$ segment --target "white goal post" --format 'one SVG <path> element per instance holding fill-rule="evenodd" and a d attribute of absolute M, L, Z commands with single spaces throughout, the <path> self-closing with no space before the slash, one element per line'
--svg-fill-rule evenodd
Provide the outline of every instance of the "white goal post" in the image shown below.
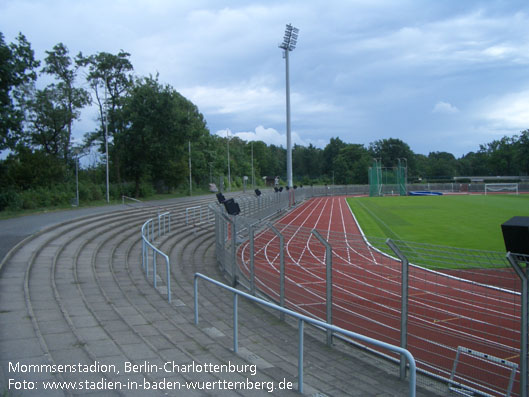
<path fill-rule="evenodd" d="M 488 193 L 507 193 L 518 194 L 518 183 L 488 183 L 486 184 L 485 185 L 485 195 Z"/>

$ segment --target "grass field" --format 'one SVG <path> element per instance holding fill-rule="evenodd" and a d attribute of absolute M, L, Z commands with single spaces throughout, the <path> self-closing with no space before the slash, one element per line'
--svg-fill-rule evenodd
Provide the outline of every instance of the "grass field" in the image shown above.
<path fill-rule="evenodd" d="M 369 237 L 386 237 L 401 240 L 491 251 L 505 251 L 501 228 L 501 224 L 514 216 L 529 216 L 529 195 L 460 195 L 456 196 L 424 196 L 414 197 L 410 196 L 394 197 L 356 197 L 347 199 L 365 235 Z"/>

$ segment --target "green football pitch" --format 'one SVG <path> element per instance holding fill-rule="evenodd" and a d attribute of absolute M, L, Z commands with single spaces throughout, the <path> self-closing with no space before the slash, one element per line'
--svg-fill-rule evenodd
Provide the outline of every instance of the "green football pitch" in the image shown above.
<path fill-rule="evenodd" d="M 381 197 L 356 197 L 347 199 L 350 206 L 365 235 L 369 237 L 382 237 L 415 242 L 492 251 L 506 251 L 500 225 L 514 216 L 529 216 L 529 195 L 464 195 Z"/>

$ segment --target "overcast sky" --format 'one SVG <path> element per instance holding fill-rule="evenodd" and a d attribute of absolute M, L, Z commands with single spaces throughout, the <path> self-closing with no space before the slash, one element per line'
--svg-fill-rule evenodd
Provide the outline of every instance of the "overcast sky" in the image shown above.
<path fill-rule="evenodd" d="M 137 75 L 159 74 L 160 82 L 169 84 L 197 105 L 206 118 L 210 132 L 225 135 L 227 129 L 245 139 L 259 139 L 271 144 L 286 146 L 285 129 L 285 63 L 278 45 L 282 40 L 286 24 L 291 23 L 300 30 L 297 48 L 290 54 L 292 129 L 294 143 L 324 147 L 333 136 L 349 143 L 365 144 L 389 137 L 405 140 L 415 153 L 427 154 L 433 151 L 447 151 L 459 156 L 479 149 L 479 145 L 529 128 L 529 1 L 417 0 L 300 1 L 136 0 L 0 0 L 0 29 L 8 43 L 14 41 L 19 31 L 26 36 L 41 61 L 56 43 L 63 42 L 74 56 L 80 51 L 87 55 L 104 51 L 116 54 L 121 48 L 129 53 Z M 81 122 L 76 125 L 76 138 L 94 126 L 95 112 L 85 111 Z"/>

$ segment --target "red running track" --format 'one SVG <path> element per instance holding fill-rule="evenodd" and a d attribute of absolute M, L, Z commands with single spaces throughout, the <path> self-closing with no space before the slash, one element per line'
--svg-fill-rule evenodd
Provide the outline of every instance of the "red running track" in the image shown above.
<path fill-rule="evenodd" d="M 309 232 L 316 228 L 332 245 L 333 308 L 332 312 L 333 324 L 396 345 L 400 345 L 401 277 L 400 263 L 368 245 L 365 241 L 344 197 L 324 197 L 312 199 L 291 211 L 274 225 L 284 237 L 285 279 L 285 298 L 286 306 L 311 316 L 325 320 L 326 280 L 324 246 Z M 520 300 L 519 295 L 470 283 L 424 269 L 410 266 L 409 271 L 408 348 L 417 361 L 418 367 L 448 379 L 452 369 L 458 345 L 515 363 L 519 363 L 520 317 Z M 254 260 L 256 287 L 275 299 L 279 300 L 279 240 L 269 228 L 254 237 Z M 456 380 L 492 394 L 502 395 L 507 388 L 510 369 L 482 360 L 463 355 L 457 369 Z M 244 244 L 239 251 L 242 272 L 249 273 L 249 244 Z M 514 389 L 515 395 L 519 387 L 517 374 Z"/>

